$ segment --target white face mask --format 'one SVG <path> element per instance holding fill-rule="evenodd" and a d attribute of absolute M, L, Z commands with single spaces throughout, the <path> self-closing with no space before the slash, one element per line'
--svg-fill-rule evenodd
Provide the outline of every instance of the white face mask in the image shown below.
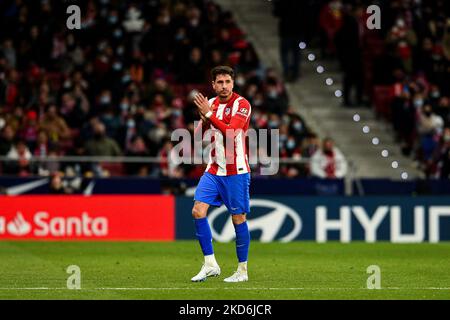
<path fill-rule="evenodd" d="M 162 21 L 164 25 L 168 25 L 170 22 L 170 17 L 171 16 L 167 15 L 162 19 Z"/>
<path fill-rule="evenodd" d="M 244 86 L 245 84 L 245 79 L 241 77 L 238 77 L 236 80 L 236 84 L 239 86 Z"/>
<path fill-rule="evenodd" d="M 199 20 L 197 19 L 194 19 L 190 20 L 190 25 L 194 27 L 198 26 L 199 22 Z"/>
<path fill-rule="evenodd" d="M 263 102 L 260 100 L 255 100 L 253 103 L 254 105 L 258 107 L 259 106 L 261 106 Z"/>
<path fill-rule="evenodd" d="M 342 4 L 338 1 L 332 1 L 329 5 L 332 10 L 340 10 L 342 6 Z"/>
<path fill-rule="evenodd" d="M 415 107 L 418 108 L 422 107 L 424 103 L 423 99 L 416 99 L 415 101 L 414 99 L 414 103 L 413 101 Z"/>
<path fill-rule="evenodd" d="M 403 19 L 398 19 L 397 21 L 397 25 L 399 28 L 403 28 L 405 25 L 405 23 Z"/>
<path fill-rule="evenodd" d="M 129 119 L 127 122 L 127 127 L 130 128 L 134 128 L 135 126 L 135 121 L 133 119 Z"/>
<path fill-rule="evenodd" d="M 119 71 L 122 69 L 122 64 L 119 62 L 115 62 L 112 67 L 113 67 L 114 70 Z"/>
<path fill-rule="evenodd" d="M 100 102 L 102 104 L 109 104 L 111 102 L 111 98 L 107 95 L 105 95 L 101 97 Z"/>
<path fill-rule="evenodd" d="M 268 92 L 268 96 L 271 98 L 276 98 L 278 95 L 276 90 L 271 90 Z"/>
<path fill-rule="evenodd" d="M 439 98 L 440 96 L 440 92 L 438 91 L 432 91 L 434 92 L 430 92 L 432 93 L 430 94 L 432 98 Z"/>

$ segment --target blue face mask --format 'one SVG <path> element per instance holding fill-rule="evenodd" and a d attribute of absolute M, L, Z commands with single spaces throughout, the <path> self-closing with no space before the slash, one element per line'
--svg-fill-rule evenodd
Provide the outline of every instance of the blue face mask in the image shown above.
<path fill-rule="evenodd" d="M 122 56 L 124 53 L 124 49 L 121 45 L 121 47 L 118 47 L 116 51 L 119 56 Z"/>
<path fill-rule="evenodd" d="M 424 103 L 423 99 L 416 99 L 415 101 L 414 99 L 414 103 L 413 101 L 415 107 L 418 108 L 422 107 Z"/>
<path fill-rule="evenodd" d="M 296 122 L 293 124 L 293 128 L 297 131 L 301 131 L 303 128 L 303 124 L 300 122 Z"/>
<path fill-rule="evenodd" d="M 268 125 L 269 125 L 270 128 L 277 128 L 279 126 L 279 122 L 277 121 L 269 121 Z"/>
<path fill-rule="evenodd" d="M 108 19 L 109 23 L 112 24 L 116 24 L 118 20 L 117 16 L 110 16 Z"/>
<path fill-rule="evenodd" d="M 105 104 L 109 104 L 111 101 L 109 96 L 105 95 L 100 98 L 100 103 L 104 105 Z"/>
<path fill-rule="evenodd" d="M 181 41 L 181 40 L 185 39 L 185 35 L 181 33 L 177 33 L 179 34 L 176 34 L 175 39 L 177 41 Z"/>
<path fill-rule="evenodd" d="M 130 81 L 131 79 L 130 75 L 127 74 L 122 77 L 122 82 L 125 83 Z"/>
<path fill-rule="evenodd" d="M 127 111 L 129 108 L 129 104 L 125 103 L 121 103 L 120 106 L 121 110 L 123 111 Z"/>
<path fill-rule="evenodd" d="M 273 99 L 275 99 L 278 95 L 276 91 L 277 90 L 272 90 L 268 92 L 268 96 Z"/>
<path fill-rule="evenodd" d="M 114 70 L 119 71 L 122 69 L 122 64 L 119 62 L 115 62 L 112 67 L 113 67 Z"/>
<path fill-rule="evenodd" d="M 135 121 L 133 119 L 129 119 L 127 122 L 127 127 L 130 128 L 134 128 L 135 126 Z"/>
<path fill-rule="evenodd" d="M 120 29 L 116 29 L 114 32 L 114 37 L 119 38 L 122 36 L 122 30 Z"/>
<path fill-rule="evenodd" d="M 286 144 L 287 149 L 291 149 L 290 150 L 295 148 L 295 141 L 293 140 L 288 140 Z"/>

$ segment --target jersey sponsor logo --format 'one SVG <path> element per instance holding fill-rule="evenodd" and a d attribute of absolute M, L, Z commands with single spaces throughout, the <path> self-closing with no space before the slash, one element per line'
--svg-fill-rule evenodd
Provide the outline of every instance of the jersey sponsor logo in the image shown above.
<path fill-rule="evenodd" d="M 260 231 L 260 236 L 256 239 L 252 236 L 252 239 L 258 240 L 265 242 L 270 242 L 276 240 L 283 242 L 288 242 L 294 240 L 300 233 L 302 229 L 302 222 L 299 214 L 291 208 L 281 203 L 269 200 L 254 199 L 250 201 L 250 207 L 256 209 L 262 209 L 265 213 L 252 219 L 251 217 L 255 215 L 252 208 L 252 214 L 248 220 L 248 227 L 250 232 L 255 231 Z M 235 237 L 235 231 L 231 217 L 228 212 L 226 207 L 223 206 L 212 211 L 209 217 L 213 238 L 218 241 L 225 242 L 232 241 Z M 289 225 L 288 229 L 282 227 L 286 224 Z M 223 222 L 224 215 L 229 217 Z"/>
<path fill-rule="evenodd" d="M 238 114 L 242 115 L 243 116 L 247 116 L 248 114 L 248 109 L 244 107 L 242 108 L 240 108 L 237 113 Z"/>

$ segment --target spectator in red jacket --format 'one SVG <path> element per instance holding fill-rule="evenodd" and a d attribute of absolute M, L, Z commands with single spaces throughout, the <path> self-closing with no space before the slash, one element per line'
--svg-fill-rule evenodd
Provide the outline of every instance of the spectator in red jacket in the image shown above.
<path fill-rule="evenodd" d="M 339 0 L 332 0 L 327 4 L 323 6 L 320 12 L 319 23 L 321 35 L 321 47 L 323 57 L 333 56 L 335 53 L 335 36 L 341 27 L 343 22 L 342 7 L 342 2 Z"/>

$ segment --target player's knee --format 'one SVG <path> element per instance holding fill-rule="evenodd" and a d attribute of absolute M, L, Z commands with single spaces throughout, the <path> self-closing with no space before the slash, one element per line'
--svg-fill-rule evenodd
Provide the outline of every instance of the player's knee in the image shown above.
<path fill-rule="evenodd" d="M 238 224 L 244 223 L 246 220 L 246 215 L 244 214 L 235 214 L 237 215 L 232 215 L 233 224 L 237 225 Z"/>
<path fill-rule="evenodd" d="M 205 210 L 202 210 L 196 206 L 194 206 L 192 210 L 192 214 L 193 218 L 198 219 L 206 217 L 206 212 L 203 211 Z"/>

